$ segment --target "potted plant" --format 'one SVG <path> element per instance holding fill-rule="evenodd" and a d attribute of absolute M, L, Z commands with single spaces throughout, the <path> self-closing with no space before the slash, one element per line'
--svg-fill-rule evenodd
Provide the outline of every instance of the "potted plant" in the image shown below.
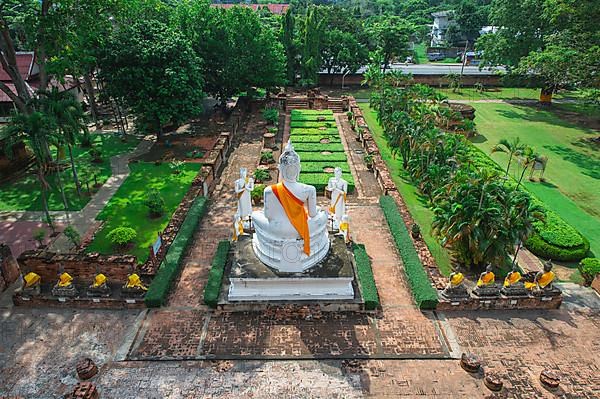
<path fill-rule="evenodd" d="M 267 107 L 269 108 L 264 108 L 262 112 L 262 115 L 265 121 L 269 124 L 273 125 L 277 125 L 279 118 L 279 112 L 277 108 L 271 107 Z"/>
<path fill-rule="evenodd" d="M 262 165 L 266 165 L 271 164 L 275 162 L 274 158 L 273 153 L 272 151 L 264 151 L 261 153 L 260 160 L 260 164 Z"/>
<path fill-rule="evenodd" d="M 348 111 L 346 114 L 347 117 L 349 121 L 351 121 L 354 115 L 352 111 Z"/>
<path fill-rule="evenodd" d="M 421 231 L 419 225 L 418 225 L 415 223 L 413 223 L 411 227 L 411 234 L 414 240 L 420 239 L 421 235 Z"/>
<path fill-rule="evenodd" d="M 255 181 L 255 182 L 260 183 L 270 180 L 270 174 L 268 170 L 259 168 L 254 171 L 253 177 Z"/>
<path fill-rule="evenodd" d="M 253 205 L 258 206 L 262 203 L 264 192 L 266 186 L 263 184 L 256 184 L 253 189 L 251 193 L 251 197 L 253 204 Z"/>
<path fill-rule="evenodd" d="M 368 154 L 368 153 L 364 155 L 364 161 L 366 165 L 369 170 L 373 170 L 374 160 L 374 158 L 372 154 Z"/>

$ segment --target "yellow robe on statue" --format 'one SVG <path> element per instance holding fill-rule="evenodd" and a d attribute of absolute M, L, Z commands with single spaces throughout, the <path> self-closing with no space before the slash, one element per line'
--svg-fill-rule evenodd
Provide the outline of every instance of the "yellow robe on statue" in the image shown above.
<path fill-rule="evenodd" d="M 508 287 L 520 281 L 522 276 L 519 272 L 515 271 L 508 274 L 504 282 L 504 287 Z"/>
<path fill-rule="evenodd" d="M 295 197 L 291 191 L 290 191 L 282 182 L 271 186 L 273 192 L 282 206 L 289 220 L 300 236 L 304 241 L 304 252 L 306 255 L 310 255 L 310 235 L 308 225 L 308 215 L 306 210 L 302 201 Z"/>
<path fill-rule="evenodd" d="M 495 279 L 495 276 L 493 272 L 488 272 L 485 274 L 478 280 L 477 285 L 477 286 L 481 287 L 482 286 L 486 286 L 494 283 Z"/>

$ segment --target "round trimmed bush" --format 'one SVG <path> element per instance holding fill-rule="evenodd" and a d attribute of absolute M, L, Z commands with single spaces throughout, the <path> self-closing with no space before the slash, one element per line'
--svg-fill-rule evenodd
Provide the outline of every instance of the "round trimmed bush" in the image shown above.
<path fill-rule="evenodd" d="M 600 274 L 600 259 L 596 258 L 586 258 L 581 260 L 578 267 L 581 274 L 584 278 L 587 284 L 591 284 L 594 279 L 596 275 Z"/>
<path fill-rule="evenodd" d="M 588 240 L 584 237 L 580 235 L 582 240 L 582 244 L 576 247 L 566 248 L 560 247 L 556 245 L 553 245 L 545 241 L 538 233 L 534 233 L 525 243 L 526 248 L 539 257 L 546 259 L 549 259 L 563 261 L 578 261 L 584 258 L 589 251 L 590 245 Z"/>
<path fill-rule="evenodd" d="M 107 238 L 111 243 L 116 245 L 123 246 L 131 242 L 136 238 L 137 234 L 136 230 L 132 228 L 128 227 L 118 227 L 108 232 Z"/>

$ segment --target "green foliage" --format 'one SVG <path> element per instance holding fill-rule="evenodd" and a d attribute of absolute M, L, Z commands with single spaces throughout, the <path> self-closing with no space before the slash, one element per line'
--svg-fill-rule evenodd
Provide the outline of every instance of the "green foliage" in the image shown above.
<path fill-rule="evenodd" d="M 600 259 L 596 258 L 586 258 L 581 260 L 578 266 L 579 270 L 581 274 L 584 278 L 587 284 L 591 284 L 594 279 L 596 275 L 600 274 Z"/>
<path fill-rule="evenodd" d="M 376 50 L 381 57 L 381 61 L 383 61 L 384 69 L 388 67 L 391 62 L 395 59 L 402 61 L 406 56 L 410 55 L 409 44 L 411 37 L 415 31 L 415 26 L 408 21 L 396 16 L 390 16 L 386 18 L 375 19 L 374 22 L 367 29 L 376 47 L 371 50 Z"/>
<path fill-rule="evenodd" d="M 193 238 L 195 232 L 208 207 L 208 201 L 206 197 L 198 197 L 192 205 L 175 238 L 168 249 L 164 259 L 161 263 L 158 270 L 149 287 L 144 299 L 145 303 L 147 307 L 159 307 L 165 304 L 172 284 L 179 274 L 181 267 L 181 263 Z"/>
<path fill-rule="evenodd" d="M 278 109 L 273 107 L 268 107 L 270 108 L 264 108 L 262 112 L 262 115 L 265 120 L 266 121 L 271 124 L 277 124 L 279 119 L 279 111 Z"/>
<path fill-rule="evenodd" d="M 264 195 L 264 191 L 266 187 L 264 184 L 255 184 L 253 189 L 251 192 L 251 198 L 255 200 L 262 200 L 262 199 Z"/>
<path fill-rule="evenodd" d="M 262 152 L 260 156 L 260 162 L 263 163 L 270 163 L 274 161 L 274 159 L 273 152 L 269 151 L 264 151 L 266 152 Z"/>
<path fill-rule="evenodd" d="M 146 195 L 146 197 L 144 201 L 144 205 L 148 208 L 151 216 L 159 216 L 163 214 L 166 210 L 166 204 L 159 191 L 155 189 L 150 189 Z"/>
<path fill-rule="evenodd" d="M 81 242 L 81 238 L 79 233 L 75 228 L 70 225 L 68 226 L 67 226 L 63 232 L 65 235 L 73 245 L 78 246 L 79 246 Z"/>
<path fill-rule="evenodd" d="M 37 241 L 41 246 L 46 235 L 46 230 L 42 229 L 37 229 L 34 233 L 32 237 L 35 241 Z"/>
<path fill-rule="evenodd" d="M 296 151 L 305 152 L 320 152 L 324 151 L 333 152 L 344 152 L 344 146 L 340 143 L 311 143 L 298 142 L 298 144 L 294 143 L 294 147 Z"/>
<path fill-rule="evenodd" d="M 583 242 L 580 246 L 567 248 L 556 246 L 545 241 L 537 231 L 529 237 L 525 243 L 526 248 L 536 255 L 541 258 L 568 262 L 581 260 L 583 258 L 588 254 L 590 246 L 589 241 L 584 237 L 580 235 Z"/>
<path fill-rule="evenodd" d="M 189 39 L 177 30 L 159 20 L 141 19 L 131 23 L 120 25 L 114 34 L 107 39 L 107 44 L 101 62 L 101 78 L 105 85 L 107 94 L 127 105 L 138 119 L 137 124 L 138 130 L 149 126 L 158 131 L 169 122 L 180 123 L 201 112 L 201 101 L 204 95 L 202 89 L 203 81 L 200 68 L 202 61 L 193 51 Z"/>
<path fill-rule="evenodd" d="M 230 247 L 230 241 L 224 240 L 219 242 L 215 255 L 211 264 L 211 268 L 209 272 L 208 280 L 205 287 L 204 294 L 204 301 L 206 305 L 212 308 L 216 308 L 221 288 L 225 267 L 227 263 L 228 255 Z"/>
<path fill-rule="evenodd" d="M 568 248 L 580 247 L 583 243 L 583 238 L 579 235 L 575 229 L 568 224 L 554 212 L 547 210 L 545 220 L 534 222 L 534 226 L 543 240 L 557 247 Z"/>
<path fill-rule="evenodd" d="M 394 241 L 403 261 L 404 268 L 415 302 L 420 309 L 435 309 L 438 302 L 437 292 L 431 283 L 414 247 L 408 231 L 399 213 L 399 211 L 393 198 L 383 195 L 380 199 L 380 205 L 383 211 Z"/>
<path fill-rule="evenodd" d="M 366 310 L 375 310 L 380 306 L 380 302 L 377 289 L 374 278 L 370 259 L 365 249 L 364 245 L 358 244 L 354 244 L 353 249 L 356 265 L 358 281 L 363 298 Z"/>
<path fill-rule="evenodd" d="M 253 174 L 253 178 L 258 181 L 267 181 L 270 177 L 269 171 L 264 169 L 256 169 Z"/>
<path fill-rule="evenodd" d="M 132 228 L 121 226 L 123 227 L 118 227 L 112 230 L 107 234 L 107 238 L 112 244 L 122 246 L 127 244 L 131 242 L 136 238 L 137 234 L 136 230 Z"/>

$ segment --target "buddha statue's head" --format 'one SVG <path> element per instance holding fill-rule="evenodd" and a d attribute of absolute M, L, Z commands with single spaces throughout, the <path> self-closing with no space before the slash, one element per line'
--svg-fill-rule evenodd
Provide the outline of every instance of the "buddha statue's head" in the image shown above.
<path fill-rule="evenodd" d="M 335 178 L 339 180 L 340 179 L 342 178 L 342 169 L 340 167 L 336 167 L 334 170 L 334 174 Z"/>
<path fill-rule="evenodd" d="M 548 260 L 548 261 L 544 263 L 543 268 L 544 272 L 550 272 L 552 270 L 553 266 L 553 264 L 551 260 Z"/>
<path fill-rule="evenodd" d="M 486 267 L 486 272 L 488 272 L 488 273 L 493 271 L 493 267 L 491 263 L 489 263 Z"/>
<path fill-rule="evenodd" d="M 279 158 L 279 170 L 284 181 L 291 182 L 295 182 L 298 180 L 301 168 L 300 165 L 300 160 L 299 156 L 295 151 L 291 142 L 289 140 L 283 152 Z"/>

